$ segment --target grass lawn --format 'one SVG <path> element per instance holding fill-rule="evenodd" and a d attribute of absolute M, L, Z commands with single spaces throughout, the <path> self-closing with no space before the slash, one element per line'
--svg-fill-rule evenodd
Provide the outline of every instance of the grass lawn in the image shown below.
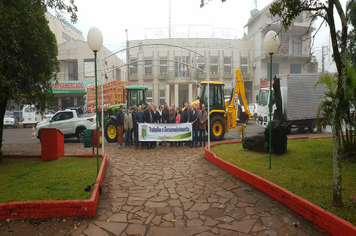
<path fill-rule="evenodd" d="M 333 192 L 333 172 L 332 149 L 332 138 L 325 138 L 323 139 L 314 139 L 292 140 L 288 141 L 288 153 L 280 156 L 272 155 L 272 169 L 269 171 L 269 154 L 260 154 L 242 148 L 242 144 L 227 144 L 214 146 L 210 149 L 217 154 L 216 155 L 224 160 L 266 179 L 290 191 L 311 202 L 336 215 L 356 225 L 356 204 L 352 202 L 353 198 L 356 193 L 356 163 L 352 163 L 344 159 L 342 165 L 342 194 L 344 206 L 340 208 L 333 207 L 331 203 Z"/>
<path fill-rule="evenodd" d="M 92 192 L 85 192 L 84 189 L 87 185 L 95 183 L 97 175 L 97 162 L 96 158 L 63 157 L 55 161 L 42 162 L 41 159 L 33 158 L 2 158 L 0 165 L 0 177 L 1 181 L 0 190 L 0 203 L 16 201 L 41 200 L 71 200 L 90 199 Z M 103 159 L 99 158 L 99 169 Z"/>

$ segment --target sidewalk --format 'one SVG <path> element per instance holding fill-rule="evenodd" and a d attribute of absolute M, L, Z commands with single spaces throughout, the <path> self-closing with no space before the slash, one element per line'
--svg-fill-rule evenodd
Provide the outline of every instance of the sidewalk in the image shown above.
<path fill-rule="evenodd" d="M 153 149 L 135 149 L 134 147 L 118 149 L 116 144 L 106 144 L 105 149 L 109 159 L 103 184 L 103 192 L 100 198 L 95 218 L 86 219 L 32 220 L 28 223 L 20 221 L 10 222 L 0 222 L 0 235 L 108 235 L 224 235 L 282 235 L 324 235 L 310 223 L 275 200 L 204 159 L 204 148 L 176 147 L 157 147 Z M 17 153 L 40 154 L 40 145 L 3 145 L 4 154 Z M 83 144 L 75 143 L 65 143 L 65 154 L 91 154 L 91 149 L 84 149 Z"/>

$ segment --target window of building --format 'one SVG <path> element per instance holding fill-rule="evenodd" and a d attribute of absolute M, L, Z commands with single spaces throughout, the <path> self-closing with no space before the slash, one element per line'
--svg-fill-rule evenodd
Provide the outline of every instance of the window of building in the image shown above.
<path fill-rule="evenodd" d="M 295 55 L 301 55 L 302 53 L 302 36 L 292 36 L 292 54 Z"/>
<path fill-rule="evenodd" d="M 277 63 L 272 63 L 272 78 L 277 74 L 279 74 L 279 64 Z M 268 63 L 267 66 L 267 79 L 270 80 L 270 63 Z"/>
<path fill-rule="evenodd" d="M 212 74 L 218 73 L 218 57 L 211 57 L 210 60 L 210 73 L 214 73 Z"/>
<path fill-rule="evenodd" d="M 199 71 L 200 73 L 204 73 L 205 67 L 205 58 L 201 57 L 198 57 L 197 60 L 197 66 L 200 70 Z"/>
<path fill-rule="evenodd" d="M 160 94 L 159 92 L 160 96 L 159 105 L 163 105 L 168 101 L 165 101 L 165 90 L 160 90 Z"/>
<path fill-rule="evenodd" d="M 94 77 L 95 75 L 95 66 L 94 64 L 95 60 L 93 59 L 84 59 L 84 77 Z"/>
<path fill-rule="evenodd" d="M 303 13 L 302 12 L 292 21 L 295 22 L 302 22 L 303 20 Z"/>
<path fill-rule="evenodd" d="M 152 59 L 150 56 L 149 58 L 145 58 L 145 74 L 152 74 Z"/>
<path fill-rule="evenodd" d="M 130 75 L 137 75 L 137 58 L 131 58 L 130 61 L 131 62 L 130 65 Z"/>
<path fill-rule="evenodd" d="M 297 74 L 301 73 L 301 64 L 290 64 L 290 73 L 293 74 Z"/>
<path fill-rule="evenodd" d="M 69 61 L 68 64 L 68 80 L 78 80 L 78 62 L 76 61 Z"/>
<path fill-rule="evenodd" d="M 187 77 L 189 76 L 188 63 L 188 57 L 175 57 L 175 77 Z"/>
<path fill-rule="evenodd" d="M 71 40 L 71 37 L 63 32 L 62 33 L 62 42 L 64 43 Z"/>
<path fill-rule="evenodd" d="M 229 74 L 231 73 L 232 63 L 231 64 L 231 60 L 232 62 L 231 57 L 224 57 L 224 73 Z"/>
<path fill-rule="evenodd" d="M 153 99 L 152 94 L 152 90 L 147 90 L 146 93 L 146 100 L 148 103 L 152 103 Z"/>
<path fill-rule="evenodd" d="M 246 57 L 242 57 L 241 60 L 241 66 L 240 64 L 241 68 L 241 73 L 244 74 L 248 73 L 248 58 Z"/>
<path fill-rule="evenodd" d="M 168 65 L 167 57 L 161 57 L 160 60 L 160 74 L 167 74 L 168 70 L 167 64 Z"/>

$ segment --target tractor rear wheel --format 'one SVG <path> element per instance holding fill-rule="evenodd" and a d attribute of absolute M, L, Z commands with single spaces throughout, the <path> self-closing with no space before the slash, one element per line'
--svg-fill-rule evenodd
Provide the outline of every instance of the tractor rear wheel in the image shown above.
<path fill-rule="evenodd" d="M 220 140 L 224 137 L 225 131 L 225 124 L 223 118 L 220 116 L 213 116 L 211 120 L 211 129 L 210 133 L 211 137 L 211 140 L 216 141 Z"/>

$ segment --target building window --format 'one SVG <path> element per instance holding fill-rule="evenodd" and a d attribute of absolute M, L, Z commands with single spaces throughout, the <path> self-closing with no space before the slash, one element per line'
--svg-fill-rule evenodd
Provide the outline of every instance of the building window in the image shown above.
<path fill-rule="evenodd" d="M 303 13 L 302 12 L 292 21 L 295 22 L 303 22 Z"/>
<path fill-rule="evenodd" d="M 301 72 L 301 64 L 290 64 L 290 73 L 293 74 L 300 74 Z"/>
<path fill-rule="evenodd" d="M 189 76 L 188 63 L 188 57 L 175 57 L 175 77 L 187 77 Z"/>
<path fill-rule="evenodd" d="M 131 58 L 130 61 L 130 75 L 137 75 L 137 58 Z"/>
<path fill-rule="evenodd" d="M 232 68 L 231 63 L 231 57 L 224 57 L 224 73 L 226 74 L 230 74 L 231 72 L 231 66 Z"/>
<path fill-rule="evenodd" d="M 93 59 L 84 59 L 84 77 L 94 77 L 95 75 L 95 66 L 94 64 L 95 60 Z"/>
<path fill-rule="evenodd" d="M 301 55 L 302 53 L 302 36 L 292 36 L 292 54 L 295 55 Z"/>
<path fill-rule="evenodd" d="M 64 43 L 71 40 L 71 37 L 63 32 L 62 33 L 62 42 Z"/>
<path fill-rule="evenodd" d="M 272 78 L 277 74 L 279 74 L 279 64 L 277 63 L 272 63 Z M 270 63 L 268 63 L 267 66 L 267 79 L 270 80 Z"/>
<path fill-rule="evenodd" d="M 201 57 L 198 57 L 197 60 L 197 67 L 199 68 L 199 72 L 202 73 L 204 73 L 205 67 L 205 58 Z"/>
<path fill-rule="evenodd" d="M 160 60 L 160 74 L 167 74 L 168 70 L 167 64 L 168 66 L 167 57 L 161 57 Z"/>
<path fill-rule="evenodd" d="M 210 60 L 210 73 L 214 73 L 212 74 L 218 73 L 218 57 L 211 57 Z"/>
<path fill-rule="evenodd" d="M 152 103 L 153 100 L 152 95 L 152 90 L 147 90 L 146 95 L 146 100 L 148 103 Z"/>
<path fill-rule="evenodd" d="M 165 100 L 165 90 L 160 90 L 160 96 L 159 105 L 164 105 L 166 101 Z"/>
<path fill-rule="evenodd" d="M 241 73 L 244 74 L 248 73 L 248 59 L 247 57 L 243 57 L 242 59 L 241 57 L 241 66 L 240 64 L 241 69 Z"/>
<path fill-rule="evenodd" d="M 145 58 L 145 74 L 148 75 L 152 74 L 152 59 L 151 57 L 149 58 Z"/>
<path fill-rule="evenodd" d="M 78 62 L 76 61 L 69 61 L 68 64 L 68 80 L 78 80 Z"/>

